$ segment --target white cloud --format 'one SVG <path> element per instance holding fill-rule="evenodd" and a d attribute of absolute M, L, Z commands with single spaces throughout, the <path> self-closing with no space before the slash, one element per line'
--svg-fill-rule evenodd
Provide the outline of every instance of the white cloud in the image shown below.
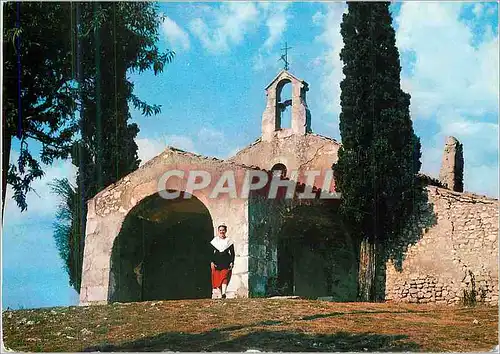
<path fill-rule="evenodd" d="M 261 11 L 260 17 L 265 20 L 265 24 L 268 30 L 269 34 L 267 38 L 260 47 L 255 55 L 252 59 L 252 69 L 255 71 L 260 71 L 268 69 L 271 69 L 275 70 L 281 67 L 282 64 L 276 60 L 276 45 L 280 45 L 280 50 L 283 43 L 282 38 L 288 26 L 288 21 L 293 17 L 286 11 L 291 4 L 286 2 L 272 3 L 267 2 L 258 4 Z M 289 56 L 287 61 L 291 64 L 293 61 Z"/>
<path fill-rule="evenodd" d="M 170 135 L 165 137 L 165 141 L 167 145 L 183 150 L 190 152 L 197 153 L 198 153 L 196 147 L 195 149 L 195 144 L 191 138 L 186 136 L 178 135 Z"/>
<path fill-rule="evenodd" d="M 498 3 L 491 3 L 488 5 L 492 5 L 488 7 L 487 13 L 488 15 L 492 15 L 495 14 L 496 11 L 498 15 Z"/>
<path fill-rule="evenodd" d="M 13 189 L 9 184 L 7 188 L 5 203 L 5 215 L 7 216 L 4 222 L 9 225 L 23 222 L 30 219 L 47 217 L 51 218 L 55 217 L 56 211 L 60 201 L 59 197 L 53 193 L 50 184 L 56 179 L 68 178 L 74 186 L 75 183 L 77 168 L 68 160 L 57 160 L 51 165 L 43 165 L 41 166 L 45 173 L 41 179 L 37 179 L 32 182 L 31 186 L 35 192 L 28 192 L 26 201 L 28 206 L 24 212 L 21 212 L 13 198 Z M 17 151 L 11 150 L 11 162 L 15 163 L 19 155 Z"/>
<path fill-rule="evenodd" d="M 266 21 L 266 25 L 269 31 L 269 36 L 264 43 L 263 47 L 267 49 L 271 49 L 274 45 L 280 41 L 282 36 L 285 31 L 287 27 L 287 23 L 290 16 L 286 11 L 290 3 L 274 3 L 266 8 L 265 18 L 267 17 Z"/>
<path fill-rule="evenodd" d="M 197 150 L 193 141 L 190 137 L 186 136 L 178 135 L 166 135 L 159 138 L 137 138 L 136 143 L 138 146 L 138 156 L 141 161 L 141 165 L 147 162 L 161 153 L 169 146 L 190 152 L 197 153 Z"/>
<path fill-rule="evenodd" d="M 226 52 L 229 51 L 231 45 L 236 45 L 241 43 L 247 33 L 251 32 L 252 28 L 259 22 L 259 11 L 253 3 L 243 2 L 229 2 L 227 3 L 222 3 L 217 10 L 208 12 L 210 18 L 206 20 L 199 17 L 190 21 L 189 28 L 192 34 L 200 40 L 204 48 L 212 53 Z"/>
<path fill-rule="evenodd" d="M 460 21 L 459 17 L 464 5 L 459 3 L 422 3 L 406 2 L 401 4 L 401 10 L 394 22 L 398 25 L 397 36 L 397 46 L 401 53 L 411 53 L 415 58 L 411 70 L 406 69 L 401 79 L 403 89 L 412 95 L 411 105 L 412 119 L 435 119 L 440 131 L 433 137 L 429 137 L 425 131 L 416 133 L 422 137 L 422 171 L 438 177 L 446 136 L 452 135 L 458 138 L 464 145 L 465 171 L 465 188 L 472 192 L 480 192 L 497 197 L 498 190 L 497 172 L 479 177 L 478 171 L 496 171 L 498 167 L 498 122 L 485 121 L 486 115 L 498 117 L 499 60 L 498 53 L 498 36 L 488 25 L 479 43 L 473 43 L 473 31 L 470 25 Z M 340 112 L 340 83 L 344 76 L 339 55 L 343 42 L 340 32 L 340 25 L 346 6 L 339 3 L 328 5 L 326 11 L 317 12 L 312 19 L 313 24 L 321 27 L 324 31 L 314 40 L 327 48 L 322 56 L 313 60 L 312 65 L 322 68 L 321 97 L 325 113 L 334 115 L 332 121 L 326 124 L 333 128 L 338 126 L 338 116 Z M 476 15 L 485 9 L 475 8 Z"/>
<path fill-rule="evenodd" d="M 235 156 L 243 147 L 239 146 L 241 147 L 237 147 L 233 149 L 229 152 L 225 158 L 229 158 Z"/>
<path fill-rule="evenodd" d="M 252 68 L 254 71 L 273 70 L 279 69 L 282 65 L 277 59 L 276 54 L 279 49 L 284 45 L 283 38 L 288 26 L 288 21 L 293 17 L 287 10 L 291 3 L 287 2 L 272 3 L 266 2 L 264 3 L 259 3 L 259 7 L 261 10 L 261 18 L 265 20 L 265 24 L 268 30 L 269 34 L 267 38 L 259 48 L 252 60 Z M 288 55 L 288 62 L 292 65 L 293 59 Z M 279 48 L 276 48 L 276 44 L 280 46 Z"/>
<path fill-rule="evenodd" d="M 448 136 L 454 136 L 463 144 L 464 164 L 464 189 L 470 192 L 487 195 L 491 197 L 498 198 L 498 135 L 498 124 L 481 122 L 476 122 L 468 121 L 461 117 L 453 118 L 449 117 L 442 125 L 442 130 L 437 134 L 433 136 L 430 142 L 422 147 L 422 172 L 434 177 L 438 178 L 444 152 L 445 141 Z"/>
<path fill-rule="evenodd" d="M 254 64 L 254 70 L 260 70 L 276 63 L 275 55 L 270 59 L 270 52 L 276 44 L 280 43 L 288 25 L 288 21 L 291 17 L 287 10 L 291 2 L 259 2 L 255 3 L 245 2 L 226 2 L 217 7 L 207 8 L 197 12 L 197 17 L 189 22 L 189 29 L 193 36 L 197 38 L 205 49 L 212 54 L 229 53 L 232 47 L 241 44 L 245 38 L 258 30 L 264 25 L 267 29 L 268 33 L 253 60 Z"/>
<path fill-rule="evenodd" d="M 397 44 L 400 52 L 406 51 L 415 53 L 416 57 L 411 77 L 402 77 L 402 87 L 412 94 L 412 114 L 421 118 L 433 116 L 436 112 L 452 107 L 462 114 L 481 115 L 487 112 L 498 111 L 498 36 L 494 36 L 490 29 L 483 42 L 476 50 L 471 43 L 473 35 L 472 30 L 459 20 L 462 3 L 421 3 L 407 2 L 402 4 L 400 14 L 395 20 L 399 26 L 397 33 Z M 340 3 L 328 5 L 326 12 L 318 12 L 313 17 L 313 24 L 323 27 L 323 32 L 315 40 L 327 48 L 324 54 L 313 62 L 317 65 L 322 62 L 324 69 L 322 87 L 325 96 L 326 110 L 337 115 L 340 111 L 340 90 L 339 83 L 343 79 L 342 66 L 339 56 L 343 43 L 340 31 L 340 25 L 346 6 Z"/>
<path fill-rule="evenodd" d="M 313 15 L 312 20 L 314 25 L 320 25 L 320 26 L 324 25 L 324 22 L 326 18 L 326 14 L 325 14 L 320 11 L 318 11 Z"/>
<path fill-rule="evenodd" d="M 211 156 L 223 159 L 233 155 L 230 154 L 236 150 L 233 145 L 229 144 L 223 132 L 217 130 L 209 126 L 205 126 L 191 135 L 193 136 L 177 135 L 167 135 L 156 138 L 140 138 L 135 140 L 138 146 L 138 154 L 141 161 L 141 165 L 163 152 L 169 146 L 197 154 L 207 156 Z"/>
<path fill-rule="evenodd" d="M 143 138 L 137 138 L 135 141 L 138 147 L 138 157 L 141 161 L 140 165 L 142 165 L 161 153 L 168 146 L 162 141 L 153 139 Z"/>
<path fill-rule="evenodd" d="M 211 128 L 204 127 L 199 131 L 198 136 L 201 141 L 210 141 L 216 143 L 214 142 L 219 142 L 224 140 L 224 134 L 221 132 Z"/>
<path fill-rule="evenodd" d="M 265 50 L 262 46 L 252 59 L 252 69 L 257 72 L 270 69 L 277 70 L 283 67 L 283 63 L 277 60 L 276 53 L 272 56 L 269 50 Z M 289 55 L 288 60 L 289 64 L 293 63 Z"/>
<path fill-rule="evenodd" d="M 438 178 L 444 150 L 445 141 L 441 135 L 435 145 L 429 146 L 422 146 L 421 152 L 422 156 L 421 160 L 422 164 L 421 168 L 421 172 L 433 177 Z"/>
<path fill-rule="evenodd" d="M 407 87 L 403 87 L 412 94 L 412 112 L 415 118 L 426 118 L 431 117 L 439 111 L 452 109 L 460 114 L 479 116 L 487 112 L 498 111 L 498 36 L 494 37 L 491 32 L 476 49 L 472 44 L 473 34 L 472 29 L 459 20 L 462 4 L 458 3 L 415 3 L 407 2 L 402 4 L 400 13 L 396 21 L 399 26 L 397 33 L 397 44 L 400 51 L 411 51 L 415 53 L 416 59 L 413 69 L 413 75 L 405 81 Z"/>
<path fill-rule="evenodd" d="M 497 166 L 485 165 L 480 165 L 470 169 L 465 169 L 464 174 L 465 188 L 467 191 L 471 191 L 477 194 L 486 195 L 492 197 L 498 198 L 499 194 L 498 186 L 499 172 Z"/>
<path fill-rule="evenodd" d="M 222 159 L 229 157 L 229 154 L 234 145 L 232 145 L 232 139 L 226 139 L 226 138 L 223 132 L 210 127 L 204 127 L 198 132 L 197 137 L 197 146 L 202 155 L 211 156 Z"/>
<path fill-rule="evenodd" d="M 173 50 L 178 51 L 179 49 L 188 50 L 190 47 L 190 41 L 188 33 L 183 30 L 176 22 L 167 16 L 166 16 L 162 22 L 162 26 L 163 32 L 166 38 L 166 41 L 171 45 Z"/>
<path fill-rule="evenodd" d="M 323 67 L 321 86 L 321 91 L 324 113 L 330 113 L 334 115 L 334 120 L 331 124 L 338 125 L 338 116 L 340 112 L 340 83 L 344 77 L 342 70 L 343 65 L 340 59 L 340 52 L 343 47 L 343 40 L 340 31 L 340 25 L 342 21 L 342 14 L 347 11 L 347 6 L 343 3 L 332 3 L 327 5 L 326 12 L 319 12 L 315 13 L 312 19 L 314 25 L 322 27 L 322 33 L 313 40 L 323 46 L 325 50 L 320 57 L 316 58 L 311 65 Z"/>
<path fill-rule="evenodd" d="M 465 23 L 460 20 L 460 15 L 464 5 L 459 3 L 407 3 L 402 3 L 399 15 L 394 21 L 398 24 L 397 43 L 400 52 L 412 52 L 416 57 L 411 74 L 402 78 L 402 87 L 412 95 L 411 110 L 413 119 L 435 119 L 440 130 L 423 150 L 423 171 L 429 170 L 436 178 L 440 164 L 446 136 L 453 135 L 463 143 L 465 164 L 464 173 L 464 182 L 466 190 L 498 197 L 498 122 L 485 121 L 487 116 L 498 116 L 499 61 L 498 50 L 498 35 L 494 35 L 491 27 L 487 27 L 480 43 L 473 43 L 473 23 Z M 482 13 L 482 8 L 474 6 L 473 11 L 477 16 Z M 417 132 L 420 136 L 426 132 Z"/>
<path fill-rule="evenodd" d="M 481 16 L 484 11 L 484 5 L 481 3 L 476 3 L 473 8 L 473 12 L 476 17 L 477 17 Z"/>
<path fill-rule="evenodd" d="M 466 191 L 497 198 L 499 194 L 498 187 L 498 165 L 477 163 L 475 159 L 477 156 L 477 152 L 474 148 L 477 144 L 477 137 L 475 143 L 469 139 L 461 139 L 459 136 L 459 140 L 463 143 L 464 151 L 464 188 Z M 422 147 L 422 166 L 421 171 L 426 174 L 438 178 L 444 152 L 445 139 L 447 135 L 441 133 L 434 137 L 435 142 L 432 146 Z"/>
<path fill-rule="evenodd" d="M 435 138 L 440 144 L 442 150 L 444 147 L 444 141 L 446 136 L 454 136 L 463 144 L 464 152 L 464 184 L 467 191 L 498 197 L 498 175 L 496 171 L 498 170 L 498 140 L 499 128 L 497 123 L 477 122 L 460 117 L 446 117 L 442 120 L 441 131 Z M 477 171 L 489 171 L 489 173 L 482 175 Z"/>

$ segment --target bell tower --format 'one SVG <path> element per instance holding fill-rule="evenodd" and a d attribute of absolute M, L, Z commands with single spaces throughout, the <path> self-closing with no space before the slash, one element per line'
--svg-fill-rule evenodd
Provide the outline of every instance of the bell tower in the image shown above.
<path fill-rule="evenodd" d="M 306 93 L 308 90 L 308 84 L 304 81 L 297 78 L 286 70 L 282 70 L 266 88 L 267 101 L 266 108 L 262 117 L 262 141 L 268 141 L 272 140 L 276 137 L 282 137 L 292 135 L 304 135 L 311 132 L 311 121 L 310 112 L 307 106 L 306 99 Z M 282 113 L 287 107 L 291 107 L 291 128 L 282 128 Z M 281 96 L 284 85 L 292 85 L 292 98 L 284 101 Z"/>

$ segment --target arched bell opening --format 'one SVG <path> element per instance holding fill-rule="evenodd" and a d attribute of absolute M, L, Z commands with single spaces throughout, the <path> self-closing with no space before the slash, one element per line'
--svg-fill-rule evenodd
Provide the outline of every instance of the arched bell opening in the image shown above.
<path fill-rule="evenodd" d="M 271 171 L 273 175 L 281 178 L 286 178 L 287 174 L 287 169 L 285 165 L 281 163 L 278 163 L 272 166 Z"/>
<path fill-rule="evenodd" d="M 284 79 L 277 85 L 276 92 L 277 105 L 276 120 L 276 130 L 284 129 L 288 129 L 292 127 L 292 82 L 288 79 Z"/>

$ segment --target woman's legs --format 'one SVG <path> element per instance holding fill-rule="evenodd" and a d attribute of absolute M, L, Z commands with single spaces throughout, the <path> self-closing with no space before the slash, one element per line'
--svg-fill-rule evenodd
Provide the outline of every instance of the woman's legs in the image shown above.
<path fill-rule="evenodd" d="M 223 269 L 219 270 L 212 270 L 212 294 L 215 294 L 217 289 L 217 293 L 219 290 L 223 298 L 227 297 L 226 296 L 226 293 L 227 287 L 231 277 L 231 270 Z"/>
<path fill-rule="evenodd" d="M 227 287 L 232 275 L 232 273 L 231 269 L 230 269 L 226 271 L 225 276 L 222 282 L 222 297 L 225 298 L 226 296 L 226 291 Z"/>
<path fill-rule="evenodd" d="M 214 269 L 211 270 L 212 289 L 212 297 L 213 299 L 215 295 L 216 297 L 217 291 L 218 293 L 219 288 L 217 284 L 217 271 Z"/>

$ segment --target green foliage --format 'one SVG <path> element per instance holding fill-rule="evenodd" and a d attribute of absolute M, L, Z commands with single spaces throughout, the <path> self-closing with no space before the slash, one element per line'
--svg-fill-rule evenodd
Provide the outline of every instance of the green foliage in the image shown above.
<path fill-rule="evenodd" d="M 123 106 L 120 99 L 131 103 L 146 115 L 158 114 L 161 106 L 148 104 L 132 94 L 133 86 L 126 78 L 127 71 L 141 72 L 151 69 L 158 75 L 174 57 L 174 51 L 160 52 L 156 45 L 159 38 L 159 23 L 158 8 L 156 4 L 147 2 L 122 2 L 95 4 L 91 3 L 37 2 L 21 2 L 20 6 L 20 28 L 17 27 L 17 2 L 8 2 L 4 4 L 3 56 L 4 60 L 2 129 L 4 157 L 3 162 L 3 203 L 7 184 L 13 187 L 15 201 L 22 211 L 27 209 L 26 195 L 35 179 L 44 176 L 40 162 L 51 164 L 54 159 L 70 157 L 74 135 L 79 131 L 79 121 L 74 114 L 77 107 L 88 106 L 87 100 L 95 101 L 96 68 L 95 53 L 97 47 L 107 50 L 107 61 L 101 60 L 103 80 L 122 93 L 116 101 L 101 97 L 101 102 Z M 21 153 L 16 163 L 10 163 L 11 142 L 16 136 L 20 130 Z M 121 145 L 118 136 L 125 132 L 129 137 L 137 134 L 137 127 L 113 127 L 116 137 L 112 143 L 116 146 Z M 35 141 L 41 144 L 41 152 L 38 158 L 34 156 L 29 145 Z M 18 76 L 17 47 L 18 39 L 20 44 L 21 77 Z M 83 71 L 81 81 L 76 86 L 76 75 L 79 65 Z M 82 57 L 77 59 L 77 36 L 80 40 Z M 18 86 L 21 79 L 21 113 L 18 102 Z M 123 154 L 131 154 L 134 146 L 126 145 Z M 95 39 L 98 31 L 102 40 L 101 46 L 96 46 Z M 76 12 L 78 6 L 81 10 L 78 26 Z M 113 57 L 118 57 L 118 65 L 114 66 Z M 117 165 L 116 170 L 130 168 Z M 19 112 L 23 120 L 19 128 Z M 116 113 L 125 116 L 125 111 Z"/>
<path fill-rule="evenodd" d="M 160 113 L 161 106 L 149 105 L 133 94 L 133 83 L 127 79 L 127 73 L 135 71 L 140 72 L 151 69 L 157 74 L 162 72 L 166 63 L 172 60 L 173 52 L 160 53 L 156 45 L 158 38 L 159 20 L 156 4 L 147 2 L 109 2 L 105 3 L 79 3 L 81 15 L 80 24 L 82 61 L 81 65 L 82 75 L 82 138 L 75 147 L 72 158 L 77 167 L 83 166 L 84 172 L 79 172 L 85 186 L 85 200 L 94 196 L 98 191 L 121 178 L 138 167 L 137 146 L 134 140 L 139 131 L 138 125 L 128 123 L 130 118 L 129 103 L 141 110 L 147 116 Z"/>
<path fill-rule="evenodd" d="M 470 290 L 464 289 L 463 292 L 463 296 L 462 301 L 463 305 L 468 307 L 472 307 L 476 306 L 477 302 L 476 298 L 477 294 L 474 288 Z"/>
<path fill-rule="evenodd" d="M 476 285 L 475 276 L 473 272 L 469 270 L 468 274 L 470 278 L 470 288 L 463 289 L 463 296 L 461 300 L 462 305 L 469 307 L 476 307 L 479 303 L 484 304 L 487 296 L 485 288 L 480 288 L 478 292 Z M 479 294 L 479 302 L 477 297 Z"/>
<path fill-rule="evenodd" d="M 422 189 L 415 178 L 421 166 L 420 139 L 414 134 L 409 111 L 410 95 L 402 91 L 400 84 L 400 63 L 391 16 L 389 12 L 389 2 L 370 3 L 366 2 L 348 2 L 348 13 L 344 14 L 341 28 L 344 44 L 340 57 L 344 64 L 343 71 L 346 77 L 341 83 L 341 100 L 340 129 L 342 140 L 338 162 L 334 167 L 336 184 L 343 197 L 341 212 L 352 233 L 371 243 L 379 244 L 390 251 L 391 246 L 398 243 L 408 220 L 414 212 L 414 198 Z"/>
<path fill-rule="evenodd" d="M 73 136 L 77 130 L 77 122 L 71 115 L 75 108 L 76 92 L 72 83 L 72 55 L 71 46 L 72 30 L 70 21 L 71 3 L 61 3 L 23 2 L 20 6 L 20 27 L 17 29 L 17 2 L 6 2 L 3 6 L 4 10 L 3 45 L 3 74 L 2 131 L 4 155 L 3 160 L 3 179 L 13 187 L 15 201 L 22 211 L 27 210 L 26 193 L 32 189 L 30 183 L 44 175 L 40 163 L 50 164 L 54 159 L 67 157 L 70 151 Z M 21 148 L 18 160 L 14 163 L 10 163 L 11 140 L 17 137 L 18 130 Z M 34 157 L 28 143 L 35 142 L 41 143 L 41 152 L 39 158 Z M 21 111 L 19 113 L 18 92 L 19 79 L 21 83 Z M 20 53 L 21 77 L 18 76 L 17 53 Z M 6 185 L 4 182 L 2 189 L 5 198 Z M 19 114 L 23 120 L 19 127 Z M 19 52 L 16 48 L 19 39 Z"/>
<path fill-rule="evenodd" d="M 86 201 L 93 197 L 101 190 L 138 168 L 140 161 L 137 154 L 138 147 L 135 142 L 139 129 L 136 123 L 129 123 L 130 116 L 129 103 L 140 110 L 147 116 L 160 113 L 161 107 L 157 105 L 149 105 L 133 94 L 133 83 L 126 77 L 129 72 L 142 72 L 151 68 L 156 75 L 162 72 L 166 64 L 173 59 L 174 53 L 170 51 L 163 53 L 159 52 L 156 43 L 159 37 L 159 21 L 157 4 L 148 2 L 76 3 L 73 9 L 71 22 L 76 25 L 75 30 L 78 34 L 75 43 L 79 79 L 80 139 L 73 144 L 71 154 L 73 164 L 78 167 L 77 185 L 70 196 L 66 190 L 54 190 L 59 196 L 67 201 L 63 209 L 71 203 L 71 226 L 56 227 L 55 236 L 59 248 L 66 250 L 60 253 L 65 260 L 70 278 L 70 283 L 79 292 L 82 266 L 86 219 Z M 60 208 L 58 218 L 61 223 L 68 222 L 67 213 Z M 73 201 L 73 196 L 79 196 Z"/>
<path fill-rule="evenodd" d="M 80 246 L 80 241 L 81 237 L 79 225 L 80 218 L 78 205 L 80 200 L 75 187 L 65 177 L 64 179 L 55 179 L 50 185 L 52 192 L 59 196 L 60 200 L 56 216 L 57 221 L 53 223 L 54 229 L 54 237 L 60 256 L 64 262 L 64 267 L 70 278 L 69 284 L 78 290 L 81 279 L 81 273 L 76 265 L 80 264 L 83 257 L 83 250 Z"/>

